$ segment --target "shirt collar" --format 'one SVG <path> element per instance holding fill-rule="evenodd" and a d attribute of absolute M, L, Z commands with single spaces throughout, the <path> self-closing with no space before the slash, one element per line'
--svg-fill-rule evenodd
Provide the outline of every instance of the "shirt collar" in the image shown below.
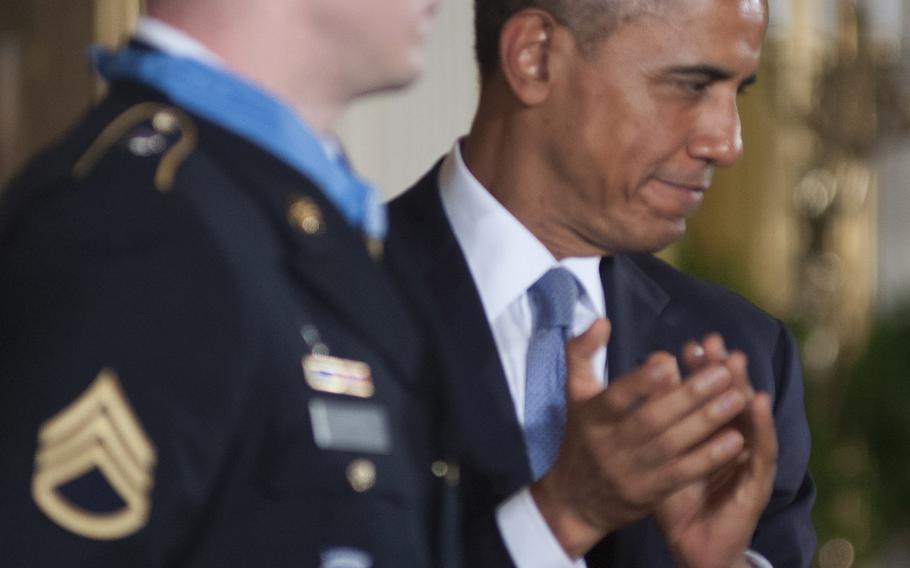
<path fill-rule="evenodd" d="M 192 59 L 219 67 L 223 66 L 222 60 L 203 44 L 185 32 L 160 20 L 146 16 L 141 16 L 138 20 L 133 32 L 133 38 L 139 41 L 170 55 Z"/>
<path fill-rule="evenodd" d="M 460 152 L 460 143 L 456 142 L 453 149 L 443 162 L 439 175 L 440 197 L 456 238 L 464 253 L 473 278 L 477 286 L 488 321 L 496 319 L 549 269 L 561 265 L 571 271 L 581 284 L 584 292 L 582 301 L 599 316 L 605 315 L 603 290 L 599 272 L 600 257 L 573 257 L 558 261 L 536 237 L 480 184 L 466 166 Z"/>

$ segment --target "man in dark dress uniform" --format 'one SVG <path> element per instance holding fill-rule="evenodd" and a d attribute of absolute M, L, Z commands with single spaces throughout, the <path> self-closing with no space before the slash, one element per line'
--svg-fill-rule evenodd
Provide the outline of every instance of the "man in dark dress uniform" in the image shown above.
<path fill-rule="evenodd" d="M 131 44 L 118 52 L 96 52 L 96 65 L 110 83 L 109 94 L 58 143 L 37 157 L 2 194 L 0 237 L 0 561 L 3 566 L 293 566 L 358 567 L 450 565 L 451 496 L 457 470 L 446 452 L 425 319 L 413 308 L 412 293 L 392 254 L 383 254 L 384 210 L 371 190 L 350 172 L 331 139 L 331 126 L 346 104 L 360 95 L 409 83 L 420 68 L 423 37 L 435 6 L 423 0 L 368 1 L 308 0 L 151 0 Z"/>

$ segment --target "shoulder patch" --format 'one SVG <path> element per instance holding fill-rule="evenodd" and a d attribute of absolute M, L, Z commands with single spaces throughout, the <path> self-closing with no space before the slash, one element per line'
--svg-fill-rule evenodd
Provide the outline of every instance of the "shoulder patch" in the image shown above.
<path fill-rule="evenodd" d="M 44 423 L 40 428 L 32 484 L 32 497 L 40 509 L 52 520 L 63 528 L 84 537 L 99 540 L 120 539 L 136 532 L 147 524 L 157 451 L 147 437 L 128 402 L 113 371 L 104 368 L 85 392 L 70 405 Z M 65 485 L 95 472 L 99 473 L 124 504 L 120 509 L 112 512 L 91 511 L 71 502 L 60 490 Z"/>
<path fill-rule="evenodd" d="M 197 143 L 197 128 L 192 119 L 180 109 L 159 103 L 147 102 L 131 107 L 108 124 L 75 164 L 73 174 L 76 179 L 84 179 L 90 174 L 98 163 L 114 145 L 124 142 L 131 153 L 140 158 L 145 158 L 161 155 L 154 179 L 155 188 L 160 192 L 167 193 L 173 186 L 178 168 L 195 148 Z M 148 126 L 147 131 L 140 134 L 133 132 L 140 126 Z"/>

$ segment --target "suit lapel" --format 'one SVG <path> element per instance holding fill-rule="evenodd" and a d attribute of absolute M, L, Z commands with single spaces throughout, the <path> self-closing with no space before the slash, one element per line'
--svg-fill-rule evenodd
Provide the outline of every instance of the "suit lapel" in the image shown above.
<path fill-rule="evenodd" d="M 283 245 L 285 265 L 295 280 L 320 302 L 343 323 L 368 344 L 378 349 L 400 371 L 393 375 L 414 380 L 412 369 L 406 362 L 416 360 L 419 345 L 408 339 L 417 336 L 416 328 L 407 314 L 401 294 L 384 271 L 370 259 L 360 233 L 352 228 L 325 196 L 307 179 L 279 160 L 239 138 L 212 127 L 208 137 L 216 151 L 222 151 L 229 156 L 245 155 L 244 163 L 236 165 L 236 174 L 245 181 L 249 190 L 263 206 Z M 304 197 L 316 205 L 322 214 L 321 229 L 317 234 L 308 234 L 292 227 L 288 220 L 288 208 L 294 197 Z M 242 148 L 225 149 L 232 145 Z"/>
<path fill-rule="evenodd" d="M 495 444 L 485 444 L 483 448 L 491 454 L 481 459 L 500 471 L 491 472 L 494 492 L 502 499 L 530 479 L 530 470 L 527 460 L 522 432 L 517 420 L 512 399 L 491 331 L 477 290 L 466 261 L 445 214 L 439 194 L 438 184 L 439 162 L 435 167 L 410 190 L 393 202 L 390 210 L 392 230 L 390 248 L 401 247 L 417 265 L 423 279 L 433 297 L 436 308 L 443 320 L 448 342 L 455 352 L 451 362 L 454 379 L 458 384 L 454 392 L 467 415 L 464 427 L 470 429 L 486 427 L 487 431 L 468 435 L 486 438 Z M 495 428 L 495 435 L 488 431 Z"/>
<path fill-rule="evenodd" d="M 661 314 L 669 301 L 669 295 L 627 255 L 615 255 L 603 258 L 600 267 L 608 313 L 613 329 L 609 343 L 608 355 L 609 359 L 608 365 L 610 378 L 617 378 L 641 364 L 655 347 L 657 326 Z"/>
<path fill-rule="evenodd" d="M 665 323 L 661 318 L 670 298 L 664 289 L 638 266 L 630 255 L 616 255 L 602 258 L 600 269 L 607 307 L 608 316 L 612 325 L 612 331 L 608 346 L 608 365 L 610 378 L 615 379 L 639 366 L 660 343 Z M 653 525 L 653 520 L 649 518 L 610 534 L 593 548 L 585 557 L 589 568 L 606 568 L 616 566 L 652 566 L 644 558 L 659 555 L 664 546 Z M 654 566 L 664 566 L 655 561 Z"/>

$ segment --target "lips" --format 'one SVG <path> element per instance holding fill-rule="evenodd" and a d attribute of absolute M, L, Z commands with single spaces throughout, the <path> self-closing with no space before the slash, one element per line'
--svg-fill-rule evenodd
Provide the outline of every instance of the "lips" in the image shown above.
<path fill-rule="evenodd" d="M 662 179 L 658 179 L 662 183 L 674 187 L 678 189 L 699 192 L 703 192 L 709 187 L 705 184 L 681 181 L 677 181 Z"/>
<path fill-rule="evenodd" d="M 660 178 L 653 178 L 644 187 L 644 196 L 652 207 L 662 216 L 670 218 L 687 218 L 695 212 L 703 200 L 707 184 L 702 182 L 694 183 L 690 181 L 669 180 Z"/>

